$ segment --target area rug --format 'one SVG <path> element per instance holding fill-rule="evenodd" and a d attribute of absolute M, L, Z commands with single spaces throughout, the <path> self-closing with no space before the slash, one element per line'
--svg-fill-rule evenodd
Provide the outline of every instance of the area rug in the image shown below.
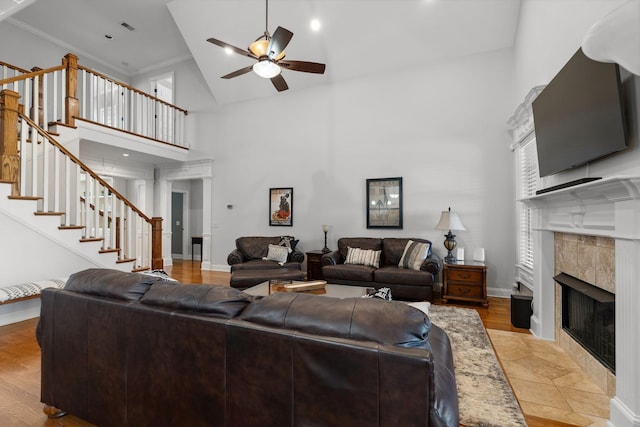
<path fill-rule="evenodd" d="M 477 311 L 470 309 L 437 305 L 430 305 L 429 316 L 432 322 L 446 331 L 451 341 L 453 351 L 455 372 L 458 389 L 460 424 L 469 427 L 498 427 L 523 426 L 527 425 L 517 401 L 500 365 Z"/>

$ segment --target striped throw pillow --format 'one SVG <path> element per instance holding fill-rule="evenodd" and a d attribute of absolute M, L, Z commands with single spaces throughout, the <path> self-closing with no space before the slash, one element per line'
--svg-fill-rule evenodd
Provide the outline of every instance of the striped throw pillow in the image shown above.
<path fill-rule="evenodd" d="M 381 250 L 376 251 L 372 250 L 365 250 L 360 248 L 356 248 L 348 247 L 347 256 L 344 263 L 349 264 L 369 266 L 376 268 L 379 268 L 379 264 L 380 260 Z"/>
<path fill-rule="evenodd" d="M 427 257 L 430 249 L 430 243 L 422 243 L 409 240 L 406 245 L 402 256 L 398 265 L 401 268 L 420 270 L 421 265 Z"/>

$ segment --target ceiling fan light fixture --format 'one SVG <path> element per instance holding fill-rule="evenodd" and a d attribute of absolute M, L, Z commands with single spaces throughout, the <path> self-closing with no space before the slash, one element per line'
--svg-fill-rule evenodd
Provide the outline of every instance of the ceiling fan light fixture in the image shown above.
<path fill-rule="evenodd" d="M 258 57 L 266 56 L 267 54 L 267 50 L 269 42 L 268 40 L 264 39 L 259 39 L 252 43 L 249 47 L 249 51 Z"/>
<path fill-rule="evenodd" d="M 265 59 L 260 61 L 253 65 L 252 69 L 257 75 L 261 77 L 270 79 L 276 76 L 281 73 L 281 68 L 276 64 L 270 60 Z"/>

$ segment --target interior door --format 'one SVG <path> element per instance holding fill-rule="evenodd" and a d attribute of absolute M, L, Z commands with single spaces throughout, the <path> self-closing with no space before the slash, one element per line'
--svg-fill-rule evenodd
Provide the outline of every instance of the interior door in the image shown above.
<path fill-rule="evenodd" d="M 183 210 L 183 193 L 176 192 L 172 192 L 171 213 L 172 224 L 171 225 L 172 232 L 171 245 L 171 254 L 182 255 L 183 253 L 183 235 L 184 231 Z"/>

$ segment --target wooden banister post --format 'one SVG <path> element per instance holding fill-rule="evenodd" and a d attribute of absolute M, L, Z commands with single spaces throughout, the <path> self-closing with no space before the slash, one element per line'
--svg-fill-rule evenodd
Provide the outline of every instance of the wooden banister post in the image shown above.
<path fill-rule="evenodd" d="M 11 196 L 19 196 L 20 192 L 20 184 L 19 180 L 20 174 L 20 159 L 18 153 L 18 103 L 20 95 L 16 92 L 8 90 L 2 90 L 0 93 L 0 180 L 13 183 Z"/>
<path fill-rule="evenodd" d="M 38 81 L 38 87 L 33 89 L 31 105 L 32 105 L 32 109 L 29 113 L 29 117 L 33 119 L 40 126 L 45 129 L 48 129 L 44 122 L 43 95 L 43 82 L 44 76 L 39 76 Z M 37 100 L 38 109 L 37 116 L 33 110 L 33 109 L 36 104 L 36 96 Z M 34 72 L 43 70 L 39 67 L 34 67 L 30 70 Z"/>
<path fill-rule="evenodd" d="M 151 220 L 152 230 L 152 234 L 151 238 L 152 242 L 152 251 L 151 255 L 152 259 L 152 269 L 163 269 L 162 246 L 162 223 L 163 219 L 160 217 L 152 217 Z"/>
<path fill-rule="evenodd" d="M 63 58 L 63 64 L 66 65 L 66 94 L 65 103 L 66 107 L 65 118 L 65 123 L 70 126 L 75 126 L 75 117 L 79 116 L 79 101 L 77 98 L 77 90 L 78 58 L 76 55 L 69 53 Z"/>

